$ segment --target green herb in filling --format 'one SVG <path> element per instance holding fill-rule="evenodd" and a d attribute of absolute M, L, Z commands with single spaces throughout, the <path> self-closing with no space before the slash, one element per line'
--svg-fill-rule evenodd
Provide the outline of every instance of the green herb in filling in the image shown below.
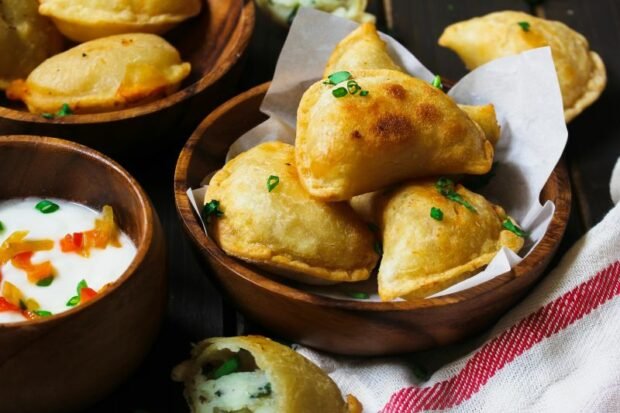
<path fill-rule="evenodd" d="M 203 206 L 202 215 L 203 220 L 210 224 L 212 216 L 219 217 L 223 216 L 223 212 L 219 208 L 220 202 L 216 200 L 212 200 Z"/>
<path fill-rule="evenodd" d="M 269 396 L 272 392 L 271 385 L 272 384 L 268 383 L 264 385 L 259 387 L 257 392 L 251 395 L 250 394 L 250 398 L 261 398 Z"/>
<path fill-rule="evenodd" d="M 505 219 L 502 224 L 503 228 L 504 228 L 512 232 L 518 236 L 524 238 L 528 236 L 529 234 L 523 230 L 513 223 L 510 219 Z"/>
<path fill-rule="evenodd" d="M 218 379 L 222 377 L 236 372 L 239 368 L 239 361 L 235 356 L 227 360 L 214 371 L 213 374 L 214 379 Z"/>
<path fill-rule="evenodd" d="M 444 215 L 441 209 L 440 208 L 432 207 L 431 208 L 430 213 L 430 217 L 438 221 L 442 221 L 443 219 L 443 215 Z"/>
<path fill-rule="evenodd" d="M 279 177 L 277 176 L 271 175 L 267 180 L 267 187 L 269 192 L 270 192 L 278 186 L 279 182 Z"/>
<path fill-rule="evenodd" d="M 43 200 L 36 204 L 35 208 L 41 212 L 42 213 L 47 214 L 55 212 L 61 208 L 56 204 L 50 201 L 46 200 Z"/>
<path fill-rule="evenodd" d="M 520 21 L 522 22 L 518 22 L 518 24 L 524 32 L 529 32 L 530 30 L 530 23 L 526 21 Z"/>

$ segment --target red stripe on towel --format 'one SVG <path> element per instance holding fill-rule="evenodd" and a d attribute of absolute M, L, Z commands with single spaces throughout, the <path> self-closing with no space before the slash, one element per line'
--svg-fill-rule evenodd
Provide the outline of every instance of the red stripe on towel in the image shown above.
<path fill-rule="evenodd" d="M 620 261 L 617 261 L 598 273 L 594 276 L 520 321 L 480 348 L 466 363 L 462 370 L 454 377 L 425 388 L 411 387 L 402 389 L 394 394 L 384 408 L 382 413 L 408 413 L 451 408 L 469 399 L 475 394 L 503 367 L 544 339 L 561 331 L 609 300 L 620 294 Z"/>

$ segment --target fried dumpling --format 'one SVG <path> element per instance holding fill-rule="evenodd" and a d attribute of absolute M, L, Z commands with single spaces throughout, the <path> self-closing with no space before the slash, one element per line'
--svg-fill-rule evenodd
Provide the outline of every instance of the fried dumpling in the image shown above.
<path fill-rule="evenodd" d="M 192 349 L 192 358 L 173 369 L 172 378 L 185 383 L 185 396 L 192 413 L 245 412 L 270 413 L 361 413 L 362 407 L 355 397 L 350 395 L 344 400 L 336 384 L 321 369 L 304 357 L 290 348 L 264 337 L 256 336 L 242 336 L 244 337 L 210 338 L 199 343 Z"/>
<path fill-rule="evenodd" d="M 12 80 L 27 77 L 31 71 L 47 58 L 61 51 L 63 47 L 63 41 L 61 35 L 51 22 L 38 14 L 38 0 L 5 0 L 0 2 L 0 48 L 2 52 L 0 56 L 0 89 L 5 89 Z"/>
<path fill-rule="evenodd" d="M 338 44 L 330 56 L 324 72 L 324 78 L 335 72 L 342 71 L 376 69 L 387 69 L 401 71 L 403 70 L 392 60 L 387 51 L 387 45 L 379 36 L 375 25 L 371 23 L 366 23 L 361 25 L 341 41 Z"/>
<path fill-rule="evenodd" d="M 298 109 L 296 141 L 296 160 L 300 178 L 307 191 L 315 198 L 328 201 L 346 200 L 356 195 L 374 191 L 406 179 L 442 174 L 483 174 L 489 171 L 492 165 L 494 150 L 478 125 L 474 122 L 444 93 L 426 82 L 394 70 L 352 71 L 352 80 L 362 90 L 355 94 L 348 93 L 341 97 L 336 97 L 338 87 L 342 90 L 344 86 L 333 86 L 320 81 L 311 86 L 304 94 Z"/>
<path fill-rule="evenodd" d="M 341 71 L 376 69 L 383 69 L 403 71 L 388 54 L 385 42 L 380 38 L 375 25 L 371 23 L 364 23 L 353 31 L 338 44 L 330 56 L 324 74 L 325 79 L 333 73 Z M 500 136 L 500 130 L 493 104 L 480 106 L 459 105 L 483 130 L 488 140 L 495 146 Z"/>
<path fill-rule="evenodd" d="M 360 281 L 368 278 L 379 258 L 373 249 L 373 234 L 346 203 L 325 203 L 311 198 L 301 185 L 295 165 L 293 146 L 280 142 L 268 142 L 257 146 L 231 160 L 212 178 L 205 196 L 205 205 L 217 201 L 223 215 L 210 220 L 208 231 L 210 235 L 227 254 L 258 265 L 278 274 L 301 281 L 314 284 Z"/>
<path fill-rule="evenodd" d="M 25 81 L 19 80 L 12 83 L 7 91 L 8 98 L 24 100 L 31 112 L 38 113 L 55 113 L 66 103 L 76 113 L 90 113 L 116 110 L 150 101 L 172 93 L 178 90 L 182 80 L 190 74 L 190 64 L 182 62 L 178 51 L 161 37 L 150 34 L 127 34 L 98 39 L 77 46 L 45 61 L 35 69 Z"/>
<path fill-rule="evenodd" d="M 127 33 L 151 33 L 162 34 L 181 22 L 200 13 L 202 0 L 79 0 L 40 0 L 39 12 L 43 15 L 51 17 L 58 28 L 65 36 L 77 42 L 84 42 L 98 38 Z"/>
<path fill-rule="evenodd" d="M 379 294 L 383 300 L 391 300 L 398 297 L 409 298 L 422 298 L 438 292 L 471 276 L 487 265 L 503 246 L 517 252 L 523 247 L 524 239 L 516 233 L 521 231 L 502 208 L 492 204 L 483 197 L 453 183 L 444 177 L 436 182 L 428 180 L 410 182 L 384 194 L 378 202 L 378 213 L 383 242 L 383 255 L 378 273 Z"/>
<path fill-rule="evenodd" d="M 503 11 L 457 23 L 447 27 L 439 40 L 439 44 L 455 51 L 470 70 L 497 58 L 517 54 L 527 50 L 550 45 L 563 98 L 566 121 L 570 121 L 598 98 L 605 87 L 606 77 L 605 67 L 599 55 L 589 49 L 589 45 L 585 37 L 560 22 L 542 19 L 522 12 L 510 11 Z"/>

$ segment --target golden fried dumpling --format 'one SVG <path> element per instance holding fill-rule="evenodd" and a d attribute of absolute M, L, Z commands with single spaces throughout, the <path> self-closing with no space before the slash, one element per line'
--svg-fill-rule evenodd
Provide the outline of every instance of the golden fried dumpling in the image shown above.
<path fill-rule="evenodd" d="M 256 336 L 241 336 L 243 337 L 211 338 L 198 343 L 192 350 L 192 358 L 176 367 L 172 374 L 173 380 L 185 382 L 185 396 L 192 413 L 248 412 L 263 413 L 361 413 L 362 407 L 355 397 L 350 395 L 344 400 L 336 384 L 321 369 L 304 357 L 290 348 L 264 337 Z"/>
<path fill-rule="evenodd" d="M 410 182 L 384 195 L 378 203 L 379 224 L 383 240 L 383 255 L 378 273 L 379 294 L 383 300 L 391 300 L 398 297 L 409 298 L 425 297 L 440 291 L 469 277 L 487 265 L 503 246 L 517 252 L 523 247 L 524 239 L 515 233 L 520 231 L 500 206 L 493 205 L 483 197 L 443 178 L 437 182 L 429 180 Z M 506 229 L 513 226 L 514 233 Z"/>
<path fill-rule="evenodd" d="M 379 36 L 375 25 L 371 23 L 364 23 L 353 31 L 338 44 L 330 56 L 324 74 L 325 79 L 334 72 L 367 69 L 385 69 L 403 71 L 392 59 L 387 52 L 387 46 Z M 488 140 L 494 145 L 499 141 L 500 131 L 493 105 L 489 104 L 480 106 L 459 105 L 483 130 Z"/>
<path fill-rule="evenodd" d="M 376 27 L 373 23 L 366 23 L 361 25 L 341 41 L 338 44 L 330 56 L 324 72 L 324 78 L 335 72 L 342 71 L 374 69 L 387 69 L 401 71 L 403 70 L 392 60 L 387 51 L 387 46 L 383 40 L 379 37 Z"/>
<path fill-rule="evenodd" d="M 300 8 L 312 8 L 326 12 L 341 17 L 360 22 L 375 21 L 375 17 L 371 14 L 365 12 L 367 5 L 367 0 L 264 0 L 256 0 L 257 5 L 262 9 L 275 21 L 285 26 L 290 25 Z"/>
<path fill-rule="evenodd" d="M 294 158 L 294 147 L 281 142 L 268 142 L 257 146 L 231 160 L 212 179 L 205 196 L 205 205 L 216 200 L 224 215 L 210 220 L 209 233 L 227 254 L 258 265 L 278 274 L 312 284 L 360 281 L 368 278 L 378 259 L 373 249 L 373 234 L 346 203 L 325 203 L 311 198 L 300 184 Z"/>
<path fill-rule="evenodd" d="M 585 37 L 560 22 L 542 19 L 522 12 L 510 11 L 503 11 L 457 23 L 447 27 L 439 40 L 439 44 L 455 51 L 465 63 L 468 69 L 472 69 L 497 58 L 516 54 L 539 47 L 550 46 L 555 64 L 563 99 L 566 120 L 570 121 L 598 98 L 605 87 L 606 77 L 605 67 L 599 55 L 589 49 L 589 45 Z"/>
<path fill-rule="evenodd" d="M 328 201 L 346 200 L 356 195 L 374 191 L 406 179 L 441 174 L 483 174 L 489 171 L 492 165 L 494 150 L 479 126 L 474 122 L 444 93 L 426 82 L 394 70 L 352 71 L 352 78 L 361 90 L 355 94 L 348 93 L 341 97 L 335 97 L 336 89 L 345 87 L 347 80 L 333 87 L 320 81 L 311 86 L 304 94 L 298 109 L 296 141 L 295 145 L 297 166 L 301 181 L 308 192 L 315 198 Z"/>
<path fill-rule="evenodd" d="M 200 13 L 202 0 L 58 0 L 40 0 L 39 12 L 43 15 L 51 17 L 58 28 L 65 36 L 77 42 L 83 42 L 102 37 L 126 33 L 135 33 L 140 32 L 162 34 L 181 22 Z"/>
<path fill-rule="evenodd" d="M 61 35 L 50 21 L 38 14 L 38 0 L 5 0 L 0 2 L 0 65 L 0 89 L 5 89 L 12 80 L 27 77 L 32 70 L 47 58 L 61 51 L 63 46 L 63 41 Z"/>
<path fill-rule="evenodd" d="M 99 39 L 79 45 L 47 60 L 35 69 L 25 81 L 14 81 L 7 91 L 8 98 L 24 100 L 30 111 L 36 113 L 57 112 L 64 104 L 68 104 L 74 113 L 87 113 L 111 111 L 133 106 L 165 96 L 178 90 L 181 81 L 190 74 L 190 64 L 182 62 L 177 50 L 162 38 L 151 34 L 126 34 Z"/>

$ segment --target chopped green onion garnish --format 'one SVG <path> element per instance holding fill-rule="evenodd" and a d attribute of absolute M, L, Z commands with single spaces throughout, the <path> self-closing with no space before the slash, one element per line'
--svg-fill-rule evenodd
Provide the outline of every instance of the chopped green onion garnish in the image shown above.
<path fill-rule="evenodd" d="M 278 186 L 279 182 L 279 178 L 278 176 L 270 175 L 267 181 L 267 187 L 269 192 L 270 192 Z"/>
<path fill-rule="evenodd" d="M 355 95 L 359 90 L 360 92 L 361 88 L 358 83 L 354 80 L 349 80 L 347 83 L 347 89 L 350 94 Z"/>
<path fill-rule="evenodd" d="M 81 294 L 81 290 L 85 288 L 88 288 L 87 282 L 83 279 L 78 283 L 77 288 L 77 294 L 78 296 Z"/>
<path fill-rule="evenodd" d="M 370 298 L 369 294 L 368 294 L 364 292 L 348 292 L 347 295 L 353 298 L 358 299 L 368 299 Z"/>
<path fill-rule="evenodd" d="M 212 216 L 219 217 L 223 216 L 223 212 L 219 208 L 220 202 L 216 200 L 211 200 L 210 202 L 204 205 L 202 212 L 202 216 L 203 220 L 210 224 Z"/>
<path fill-rule="evenodd" d="M 234 357 L 227 360 L 221 365 L 213 372 L 213 377 L 218 380 L 219 378 L 233 373 L 237 371 L 239 367 L 239 363 L 238 358 Z"/>
<path fill-rule="evenodd" d="M 455 190 L 454 186 L 454 182 L 448 178 L 442 177 L 437 182 L 435 185 L 439 193 L 441 194 L 451 201 L 456 202 L 462 205 L 469 210 L 473 212 L 477 212 L 476 209 L 459 194 Z"/>
<path fill-rule="evenodd" d="M 513 223 L 510 219 L 505 219 L 502 224 L 503 228 L 504 228 L 512 232 L 518 236 L 524 238 L 528 236 L 529 234 L 523 230 Z"/>
<path fill-rule="evenodd" d="M 2 221 L 0 221 L 0 232 L 4 230 L 5 229 L 4 227 L 4 223 L 3 225 Z"/>
<path fill-rule="evenodd" d="M 66 304 L 66 306 L 71 307 L 78 305 L 80 301 L 80 297 L 78 296 L 74 296 L 70 298 L 70 299 Z"/>
<path fill-rule="evenodd" d="M 66 103 L 64 103 L 56 114 L 57 117 L 62 117 L 73 114 L 71 107 Z"/>
<path fill-rule="evenodd" d="M 518 22 L 518 24 L 524 32 L 529 32 L 530 28 L 530 23 L 526 21 L 520 21 L 522 22 Z"/>
<path fill-rule="evenodd" d="M 38 310 L 34 311 L 34 314 L 40 317 L 49 317 L 53 315 L 50 311 L 41 310 Z"/>
<path fill-rule="evenodd" d="M 52 276 L 39 280 L 36 284 L 37 286 L 42 287 L 47 287 L 52 284 L 53 280 L 54 280 L 54 276 Z"/>
<path fill-rule="evenodd" d="M 363 90 L 360 92 L 360 96 L 364 97 L 368 95 L 369 93 L 369 91 L 367 90 Z"/>
<path fill-rule="evenodd" d="M 374 246 L 374 250 L 378 255 L 382 255 L 383 253 L 382 245 L 381 242 L 377 241 L 375 241 Z"/>
<path fill-rule="evenodd" d="M 335 85 L 344 81 L 351 79 L 352 76 L 350 72 L 346 71 L 338 71 L 340 72 L 331 73 L 333 74 L 329 75 L 327 81 L 323 82 L 326 84 Z"/>
<path fill-rule="evenodd" d="M 340 87 L 333 90 L 332 91 L 333 96 L 337 98 L 340 98 L 346 96 L 348 93 L 347 89 L 343 87 Z"/>
<path fill-rule="evenodd" d="M 431 83 L 431 85 L 441 90 L 443 90 L 443 86 L 441 77 L 438 75 L 436 75 Z"/>
<path fill-rule="evenodd" d="M 431 218 L 432 218 L 438 221 L 442 221 L 443 219 L 443 215 L 444 215 L 441 209 L 435 207 L 431 207 L 430 214 Z"/>
<path fill-rule="evenodd" d="M 35 208 L 41 212 L 45 214 L 53 213 L 61 208 L 56 204 L 50 201 L 46 200 L 43 200 L 36 204 Z"/>

